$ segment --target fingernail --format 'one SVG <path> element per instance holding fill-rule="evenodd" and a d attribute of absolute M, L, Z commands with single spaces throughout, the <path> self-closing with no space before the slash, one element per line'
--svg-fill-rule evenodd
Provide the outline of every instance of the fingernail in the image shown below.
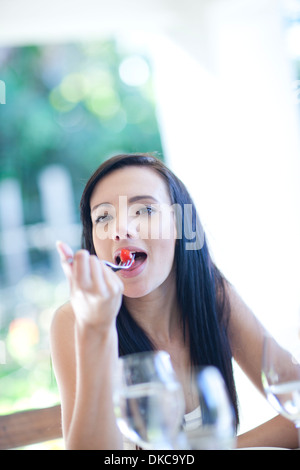
<path fill-rule="evenodd" d="M 69 246 L 63 242 L 61 241 L 56 241 L 56 247 L 62 261 L 72 264 L 73 262 L 73 252 Z"/>

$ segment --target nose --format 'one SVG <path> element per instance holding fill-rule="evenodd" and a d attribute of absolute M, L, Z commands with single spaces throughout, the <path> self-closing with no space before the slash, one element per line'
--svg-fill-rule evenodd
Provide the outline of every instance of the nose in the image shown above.
<path fill-rule="evenodd" d="M 112 234 L 112 239 L 116 241 L 124 240 L 129 239 L 136 239 L 137 237 L 137 235 L 132 233 L 127 229 L 127 230 L 122 227 L 123 228 L 118 227 Z"/>
<path fill-rule="evenodd" d="M 113 240 L 117 241 L 121 240 L 130 239 L 132 238 L 129 233 L 123 232 L 122 234 L 120 230 L 116 231 L 115 232 L 112 237 Z"/>
<path fill-rule="evenodd" d="M 116 241 L 130 239 L 134 239 L 138 238 L 138 236 L 136 228 L 134 224 L 130 223 L 130 217 L 128 217 L 127 213 L 121 214 L 120 212 L 118 219 L 116 220 L 112 234 L 112 239 Z"/>

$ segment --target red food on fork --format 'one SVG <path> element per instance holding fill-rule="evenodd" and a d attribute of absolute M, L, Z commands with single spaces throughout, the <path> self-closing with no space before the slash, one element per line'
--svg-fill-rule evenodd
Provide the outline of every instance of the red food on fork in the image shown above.
<path fill-rule="evenodd" d="M 127 261 L 131 261 L 133 256 L 131 252 L 130 251 L 126 249 L 122 249 L 120 255 L 121 261 L 122 263 L 126 263 Z"/>

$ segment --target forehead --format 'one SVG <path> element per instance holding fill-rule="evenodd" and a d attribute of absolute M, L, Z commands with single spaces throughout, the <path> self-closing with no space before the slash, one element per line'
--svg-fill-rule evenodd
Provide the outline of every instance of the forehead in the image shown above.
<path fill-rule="evenodd" d="M 103 202 L 116 203 L 119 196 L 126 196 L 129 198 L 142 195 L 149 195 L 161 202 L 170 204 L 170 197 L 166 183 L 161 175 L 151 168 L 136 166 L 130 166 L 116 170 L 109 174 L 99 181 L 95 187 L 90 200 L 90 207 Z"/>

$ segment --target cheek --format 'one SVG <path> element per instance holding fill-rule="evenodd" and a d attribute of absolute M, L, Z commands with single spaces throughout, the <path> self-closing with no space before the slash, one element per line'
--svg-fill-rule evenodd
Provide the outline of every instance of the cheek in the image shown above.
<path fill-rule="evenodd" d="M 160 240 L 165 241 L 170 244 L 176 239 L 176 224 L 174 214 L 170 207 L 168 205 L 161 210 L 161 211 L 154 215 L 149 220 L 149 222 L 147 234 L 149 239 L 154 240 Z"/>
<path fill-rule="evenodd" d="M 96 254 L 97 255 L 99 259 L 105 259 L 109 260 L 109 258 L 108 257 L 110 252 L 109 247 L 109 240 L 100 240 L 96 233 L 94 229 L 93 231 L 93 242 Z"/>
<path fill-rule="evenodd" d="M 174 261 L 175 249 L 175 240 L 159 240 L 158 243 L 153 244 L 153 258 L 156 262 L 152 265 L 158 267 L 162 276 L 165 277 L 169 274 L 173 266 Z"/>

